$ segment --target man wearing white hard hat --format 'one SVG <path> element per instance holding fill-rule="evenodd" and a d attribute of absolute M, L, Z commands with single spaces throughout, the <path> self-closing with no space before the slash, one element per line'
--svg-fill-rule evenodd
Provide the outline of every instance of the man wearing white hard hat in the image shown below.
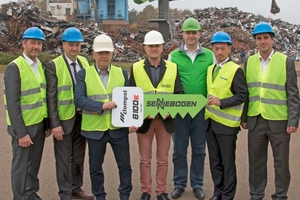
<path fill-rule="evenodd" d="M 152 191 L 151 168 L 152 146 L 152 142 L 155 135 L 157 148 L 156 153 L 157 162 L 156 173 L 156 192 L 158 200 L 169 200 L 168 195 L 166 192 L 166 182 L 168 167 L 168 155 L 171 139 L 171 135 L 175 130 L 175 122 L 171 115 L 162 116 L 159 114 L 155 116 L 148 116 L 141 127 L 132 127 L 128 130 L 131 132 L 137 132 L 137 137 L 139 146 L 140 158 L 140 176 L 142 194 L 140 200 L 150 200 Z M 164 41 L 162 36 L 159 32 L 152 30 L 145 35 L 144 42 L 144 48 L 147 58 L 138 62 L 134 63 L 131 69 L 131 76 L 129 80 L 130 86 L 137 86 L 142 88 L 145 93 L 154 93 L 152 94 L 165 93 L 174 94 L 183 93 L 183 88 L 178 73 L 176 64 L 170 62 L 162 59 L 161 55 L 164 48 Z M 165 85 L 169 85 L 169 87 L 165 87 Z"/>
<path fill-rule="evenodd" d="M 111 144 L 119 170 L 120 184 L 118 189 L 120 200 L 129 200 L 131 190 L 132 190 L 131 176 L 132 172 L 130 162 L 128 133 L 128 128 L 116 128 L 111 123 L 111 110 L 116 108 L 116 104 L 111 100 L 113 87 L 122 87 L 128 84 L 127 72 L 118 67 L 111 65 L 112 56 L 114 49 L 112 39 L 106 35 L 99 35 L 94 39 L 92 55 L 95 61 L 95 65 L 85 69 L 81 70 L 78 74 L 77 84 L 75 90 L 75 105 L 83 110 L 82 117 L 82 121 L 81 134 L 88 139 L 87 140 L 89 151 L 90 179 L 91 177 L 92 192 L 97 200 L 106 200 L 106 194 L 104 188 L 104 178 L 102 166 L 106 150 L 107 143 Z"/>

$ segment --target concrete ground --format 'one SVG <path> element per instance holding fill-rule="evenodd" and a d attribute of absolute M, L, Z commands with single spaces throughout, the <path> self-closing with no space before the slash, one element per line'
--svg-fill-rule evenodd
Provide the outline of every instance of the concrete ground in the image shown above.
<path fill-rule="evenodd" d="M 5 112 L 3 104 L 3 98 L 0 98 L 0 164 L 1 168 L 0 179 L 0 200 L 8 200 L 12 198 L 10 179 L 10 169 L 12 157 L 11 139 L 6 130 Z M 46 139 L 43 157 L 39 175 L 40 183 L 40 190 L 38 194 L 45 200 L 59 200 L 57 193 L 58 190 L 56 182 L 55 169 L 55 163 L 53 149 L 53 141 L 52 136 Z M 243 130 L 238 135 L 236 155 L 237 172 L 238 180 L 236 195 L 235 200 L 249 200 L 248 177 L 247 135 L 247 132 Z M 290 156 L 291 182 L 288 195 L 290 200 L 298 200 L 300 195 L 300 187 L 299 189 L 300 177 L 299 173 L 300 165 L 300 130 L 296 133 L 293 132 L 290 147 Z M 119 184 L 117 166 L 110 146 L 108 145 L 104 164 L 105 182 L 105 187 L 107 195 L 107 200 L 118 200 L 118 193 L 117 189 Z M 140 190 L 139 175 L 139 156 L 136 135 L 131 133 L 130 138 L 131 163 L 133 172 L 132 176 L 133 190 L 131 194 L 131 200 L 138 200 L 141 194 Z M 274 173 L 272 152 L 269 148 L 268 176 L 268 184 L 266 188 L 266 194 L 265 199 L 271 199 L 271 195 L 274 191 Z M 205 175 L 203 188 L 206 194 L 206 199 L 209 199 L 213 193 L 213 186 L 210 174 L 208 157 L 206 157 L 205 164 Z M 173 189 L 172 175 L 173 171 L 172 156 L 172 145 L 169 155 L 169 170 L 167 184 L 167 192 L 170 194 Z M 84 184 L 83 188 L 86 192 L 91 193 L 88 160 L 87 154 L 85 165 Z M 180 199 L 185 200 L 196 200 L 190 186 L 188 186 Z M 154 178 L 155 172 L 155 157 L 153 157 L 152 173 Z M 153 191 L 155 191 L 155 180 L 153 177 Z M 152 191 L 152 199 L 156 199 L 156 195 Z M 3 88 L 3 82 L 0 80 L 0 87 Z M 3 74 L 0 74 L 0 79 L 3 80 Z M 0 89 L 0 97 L 4 90 Z M 189 150 L 188 161 L 191 155 Z"/>

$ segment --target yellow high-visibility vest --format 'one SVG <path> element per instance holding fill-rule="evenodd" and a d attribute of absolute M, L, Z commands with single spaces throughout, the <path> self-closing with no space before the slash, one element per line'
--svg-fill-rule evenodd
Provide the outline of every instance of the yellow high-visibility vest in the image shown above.
<path fill-rule="evenodd" d="M 176 78 L 177 74 L 177 69 L 176 64 L 173 63 L 168 61 L 164 60 L 166 64 L 166 70 L 164 75 L 162 79 L 156 88 L 153 86 L 151 81 L 149 77 L 144 69 L 144 65 L 145 60 L 140 61 L 133 64 L 133 72 L 135 81 L 137 86 L 142 88 L 142 89 L 144 93 L 153 94 L 159 93 L 172 94 L 174 93 L 175 83 Z"/>
<path fill-rule="evenodd" d="M 288 120 L 288 107 L 287 103 L 286 82 L 286 62 L 287 56 L 281 53 L 275 52 L 271 58 L 271 59 L 264 74 L 262 74 L 262 69 L 259 58 L 259 54 L 256 54 L 248 58 L 246 69 L 246 79 L 248 87 L 249 95 L 249 101 L 248 116 L 255 116 L 261 114 L 264 119 L 271 120 Z"/>
<path fill-rule="evenodd" d="M 86 73 L 85 80 L 86 86 L 87 98 L 104 103 L 108 101 L 111 101 L 112 97 L 112 90 L 116 87 L 123 87 L 125 83 L 125 79 L 121 68 L 111 65 L 109 73 L 107 88 L 105 88 L 101 80 L 97 70 L 93 67 L 86 68 Z M 111 130 L 118 129 L 111 124 L 111 110 L 106 110 L 101 114 L 97 114 L 83 110 L 82 121 L 82 130 L 87 131 L 105 131 L 109 129 Z"/>
<path fill-rule="evenodd" d="M 46 91 L 46 80 L 43 68 L 41 63 L 38 64 L 38 79 L 32 69 L 24 57 L 20 56 L 12 62 L 18 66 L 20 75 L 21 86 L 20 91 L 21 91 L 20 96 L 20 106 L 22 113 L 22 117 L 25 124 L 27 126 L 33 125 L 41 122 L 45 118 L 47 117 Z M 9 116 L 7 108 L 7 101 L 5 93 L 5 85 L 4 87 L 4 102 L 6 110 L 6 114 L 7 124 L 11 126 L 11 122 Z"/>
<path fill-rule="evenodd" d="M 215 65 L 211 65 L 208 69 L 207 74 L 207 82 L 208 96 L 212 95 L 220 99 L 230 98 L 234 95 L 230 90 L 234 76 L 236 72 L 240 66 L 231 61 L 230 61 L 223 65 L 214 82 L 212 77 L 214 66 Z M 206 119 L 210 118 L 219 123 L 231 127 L 239 127 L 244 103 L 236 106 L 223 109 L 220 109 L 220 107 L 215 105 L 209 105 L 211 106 L 206 105 L 205 117 Z"/>
<path fill-rule="evenodd" d="M 57 80 L 57 103 L 58 115 L 60 120 L 67 120 L 72 118 L 75 114 L 74 93 L 74 86 L 72 81 L 72 77 L 68 69 L 68 67 L 62 55 L 53 60 L 54 64 L 55 64 Z M 77 58 L 81 63 L 83 67 L 84 68 L 90 67 L 89 66 L 89 64 L 86 58 L 83 57 L 78 55 Z"/>

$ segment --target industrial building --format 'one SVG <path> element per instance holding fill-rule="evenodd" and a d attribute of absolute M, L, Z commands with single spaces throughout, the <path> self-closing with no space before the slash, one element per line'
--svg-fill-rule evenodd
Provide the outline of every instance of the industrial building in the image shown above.
<path fill-rule="evenodd" d="M 47 0 L 47 10 L 51 12 L 53 16 L 59 19 L 63 19 L 66 20 L 70 18 L 67 16 L 72 16 L 76 19 L 85 20 L 97 21 L 100 23 L 104 23 L 105 20 L 116 20 L 120 22 L 124 22 L 128 24 L 128 0 Z"/>

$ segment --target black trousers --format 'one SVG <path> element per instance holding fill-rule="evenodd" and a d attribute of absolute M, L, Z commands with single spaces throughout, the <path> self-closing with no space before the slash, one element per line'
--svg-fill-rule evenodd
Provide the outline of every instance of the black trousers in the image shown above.
<path fill-rule="evenodd" d="M 34 137 L 31 137 L 33 144 L 28 147 L 23 147 L 19 146 L 18 139 L 13 137 L 12 140 L 13 157 L 11 171 L 11 181 L 13 196 L 13 200 L 30 200 L 35 198 L 39 189 L 39 183 L 38 174 L 40 166 L 44 145 L 45 140 L 44 121 L 38 124 L 37 132 Z"/>
<path fill-rule="evenodd" d="M 289 151 L 290 135 L 285 132 L 275 133 L 270 129 L 268 121 L 264 119 L 258 115 L 256 124 L 254 128 L 248 132 L 248 142 L 249 164 L 249 179 L 250 193 L 251 199 L 262 199 L 265 194 L 265 189 L 267 182 L 267 169 L 268 147 L 270 142 L 273 153 L 275 173 L 275 192 L 272 196 L 272 200 L 284 200 L 288 199 L 287 194 L 290 182 L 289 157 Z"/>
<path fill-rule="evenodd" d="M 236 188 L 237 181 L 236 174 L 235 156 L 236 146 L 237 134 L 220 134 L 213 131 L 212 128 L 209 128 L 206 133 L 206 138 L 209 156 L 210 166 L 211 173 L 214 185 L 214 192 L 213 196 L 219 197 L 219 199 L 224 200 L 230 200 L 234 199 Z"/>
<path fill-rule="evenodd" d="M 119 194 L 121 200 L 129 199 L 132 189 L 132 185 L 131 181 L 132 171 L 130 162 L 129 145 L 128 135 L 118 138 L 112 138 L 107 131 L 100 140 L 87 139 L 89 151 L 89 157 L 90 173 L 92 189 L 92 193 L 96 198 L 96 200 L 106 200 L 106 195 L 104 187 L 104 175 L 102 167 L 104 160 L 104 155 L 105 157 L 107 143 L 110 143 L 118 166 L 119 172 L 119 178 L 120 182 L 118 190 Z"/>
<path fill-rule="evenodd" d="M 79 192 L 83 183 L 83 173 L 84 169 L 83 168 L 85 155 L 86 145 L 86 138 L 80 134 L 81 128 L 81 124 L 82 116 L 77 114 L 75 123 L 73 129 L 70 133 L 63 136 L 63 140 L 58 140 L 54 139 L 54 151 L 56 162 L 56 174 L 57 182 L 59 190 L 58 194 L 62 200 L 69 200 L 72 196 L 72 192 Z"/>

